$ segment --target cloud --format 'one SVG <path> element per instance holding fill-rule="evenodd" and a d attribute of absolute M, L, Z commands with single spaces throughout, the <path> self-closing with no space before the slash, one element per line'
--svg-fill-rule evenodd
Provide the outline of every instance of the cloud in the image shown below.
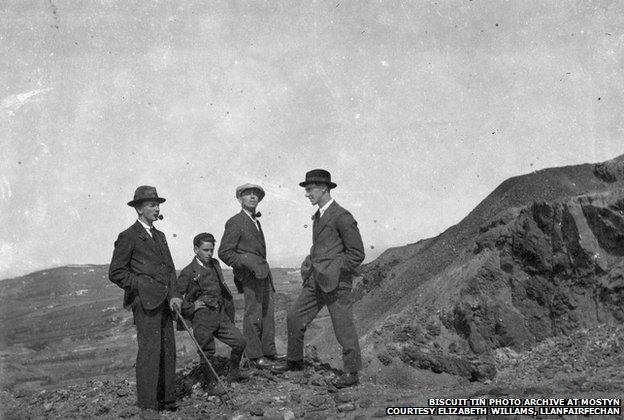
<path fill-rule="evenodd" d="M 9 95 L 3 99 L 0 105 L 5 112 L 11 116 L 23 106 L 27 103 L 37 101 L 38 99 L 37 97 L 42 94 L 52 90 L 54 88 L 46 88 L 42 89 L 38 89 L 18 94 Z"/>
<path fill-rule="evenodd" d="M 14 274 L 15 270 L 15 263 L 17 260 L 18 254 L 14 246 L 6 242 L 0 242 L 0 279 L 3 279 L 8 276 Z M 26 268 L 30 269 L 33 267 L 28 267 Z"/>
<path fill-rule="evenodd" d="M 269 183 L 265 181 L 261 184 L 266 193 L 282 201 L 288 202 L 299 206 L 302 202 L 302 195 L 300 191 L 298 195 L 296 191 L 289 188 L 283 187 L 277 184 L 273 183 Z"/>

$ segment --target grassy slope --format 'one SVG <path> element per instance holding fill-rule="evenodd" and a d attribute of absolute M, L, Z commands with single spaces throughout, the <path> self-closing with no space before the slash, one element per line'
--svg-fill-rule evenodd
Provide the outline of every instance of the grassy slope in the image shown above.
<path fill-rule="evenodd" d="M 21 386 L 36 387 L 40 384 L 57 384 L 88 377 L 118 373 L 132 369 L 136 353 L 135 330 L 130 312 L 121 307 L 123 291 L 108 281 L 108 265 L 85 265 L 53 268 L 0 282 L 0 353 L 2 385 L 6 387 Z M 278 347 L 283 351 L 285 347 L 285 310 L 295 297 L 300 284 L 299 274 L 292 269 L 272 269 L 278 291 L 276 298 L 276 308 Z M 176 333 L 179 360 L 181 364 L 197 357 L 194 345 L 185 331 Z M 240 328 L 243 311 L 243 296 L 235 292 L 235 305 L 237 309 L 237 323 Z M 235 291 L 230 270 L 223 271 L 231 290 Z M 226 354 L 229 350 L 218 342 L 217 353 Z"/>

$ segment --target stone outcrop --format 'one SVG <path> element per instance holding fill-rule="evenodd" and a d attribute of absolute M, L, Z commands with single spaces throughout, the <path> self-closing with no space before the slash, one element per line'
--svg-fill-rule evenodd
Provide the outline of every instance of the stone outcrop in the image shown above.
<path fill-rule="evenodd" d="M 384 366 L 398 359 L 416 368 L 448 373 L 476 380 L 495 377 L 493 356 L 496 349 L 508 348 L 512 351 L 525 351 L 548 337 L 567 335 L 579 329 L 608 324 L 621 324 L 624 320 L 624 311 L 621 304 L 624 291 L 624 155 L 605 163 L 548 169 L 505 181 L 463 220 L 440 235 L 405 247 L 388 250 L 375 261 L 363 267 L 353 295 L 357 301 L 354 311 L 359 323 L 364 349 Z M 338 348 L 322 336 L 317 345 L 321 356 L 331 357 Z"/>
<path fill-rule="evenodd" d="M 563 202 L 539 202 L 522 209 L 515 209 L 485 225 L 475 242 L 474 255 L 487 254 L 486 262 L 476 275 L 468 278 L 451 315 L 446 317 L 446 325 L 468 341 L 471 350 L 478 354 L 500 347 L 527 348 L 546 337 L 569 333 L 580 327 L 589 327 L 598 323 L 624 321 L 620 300 L 624 284 L 624 201 L 621 193 L 604 193 L 599 195 L 575 197 Z"/>

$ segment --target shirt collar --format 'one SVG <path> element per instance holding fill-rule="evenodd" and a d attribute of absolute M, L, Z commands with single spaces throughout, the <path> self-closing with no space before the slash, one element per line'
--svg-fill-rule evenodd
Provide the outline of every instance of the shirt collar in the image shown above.
<path fill-rule="evenodd" d="M 205 268 L 209 268 L 197 257 L 195 257 L 196 260 L 199 265 Z"/>
<path fill-rule="evenodd" d="M 323 217 L 322 216 L 327 209 L 334 201 L 333 197 L 331 200 L 326 203 L 323 207 L 319 208 L 319 217 Z"/>
<path fill-rule="evenodd" d="M 256 222 L 256 218 L 255 220 L 251 215 L 251 212 L 250 212 L 246 209 L 244 208 L 242 209 L 249 218 L 255 223 Z"/>
<path fill-rule="evenodd" d="M 150 228 L 151 230 L 151 227 L 145 223 L 140 219 L 137 219 L 141 224 L 147 231 L 150 235 L 151 237 L 151 233 L 152 235 Z"/>

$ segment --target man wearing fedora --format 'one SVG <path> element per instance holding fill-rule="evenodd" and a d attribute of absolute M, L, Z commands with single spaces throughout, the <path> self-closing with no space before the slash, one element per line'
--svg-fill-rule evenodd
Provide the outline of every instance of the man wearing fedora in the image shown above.
<path fill-rule="evenodd" d="M 135 209 L 139 218 L 131 227 L 120 233 L 114 245 L 114 250 L 109 270 L 109 279 L 124 290 L 124 307 L 131 308 L 137 331 L 138 350 L 136 363 L 137 401 L 144 417 L 156 417 L 158 413 L 151 410 L 175 410 L 175 372 L 176 354 L 172 312 L 176 306 L 180 310 L 182 299 L 176 287 L 176 274 L 173 261 L 163 232 L 156 229 L 152 223 L 161 218 L 159 205 L 166 200 L 158 195 L 156 189 L 151 186 L 140 186 L 135 190 L 134 199 L 126 204 Z"/>
<path fill-rule="evenodd" d="M 244 293 L 245 310 L 243 322 L 243 334 L 247 343 L 245 352 L 252 365 L 257 368 L 270 368 L 274 360 L 281 360 L 285 357 L 277 355 L 275 346 L 274 295 L 275 291 L 269 266 L 266 259 L 266 243 L 259 219 L 261 214 L 255 210 L 265 195 L 264 189 L 258 185 L 247 183 L 236 188 L 236 196 L 242 207 L 240 212 L 232 217 L 226 222 L 223 236 L 218 251 L 219 258 L 226 264 L 233 268 L 234 281 L 239 293 Z"/>
<path fill-rule="evenodd" d="M 305 188 L 306 196 L 318 209 L 313 216 L 313 235 L 310 255 L 305 258 L 301 268 L 303 288 L 297 300 L 289 310 L 287 316 L 288 339 L 287 362 L 272 368 L 275 373 L 291 370 L 301 370 L 303 366 L 304 344 L 304 334 L 308 325 L 325 305 L 328 308 L 337 340 L 342 348 L 344 373 L 333 382 L 334 386 L 341 388 L 356 385 L 358 381 L 358 372 L 361 367 L 361 357 L 358 338 L 353 318 L 350 297 L 354 269 L 361 264 L 365 257 L 363 245 L 357 223 L 351 214 L 337 203 L 331 196 L 331 190 L 337 186 L 331 179 L 330 173 L 322 169 L 315 169 L 306 173 L 306 179 L 298 185 Z"/>

